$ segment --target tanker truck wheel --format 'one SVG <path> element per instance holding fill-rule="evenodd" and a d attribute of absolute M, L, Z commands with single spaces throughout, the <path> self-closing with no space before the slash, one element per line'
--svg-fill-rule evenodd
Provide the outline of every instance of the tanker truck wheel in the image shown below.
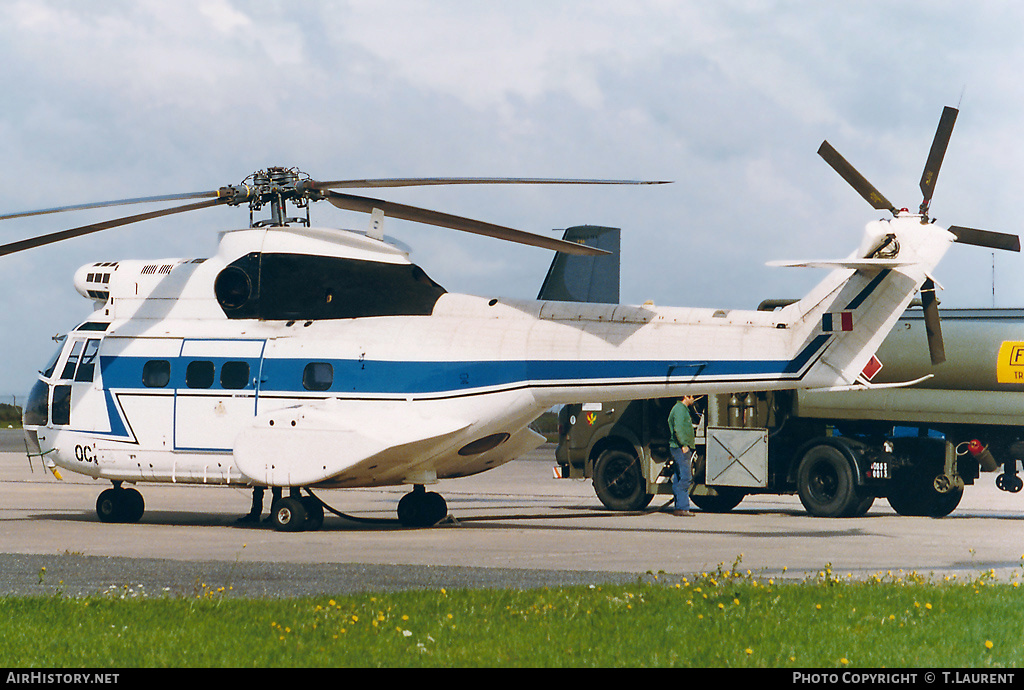
<path fill-rule="evenodd" d="M 846 517 L 855 515 L 864 504 L 865 498 L 858 493 L 851 462 L 856 462 L 846 445 L 837 440 L 830 439 L 814 442 L 801 453 L 796 478 L 798 495 L 804 507 L 811 515 L 823 517 Z"/>
<path fill-rule="evenodd" d="M 963 495 L 963 487 L 956 487 L 945 493 L 940 493 L 935 486 L 935 480 L 942 472 L 941 462 L 931 461 L 898 470 L 894 475 L 888 490 L 887 500 L 895 512 L 905 516 L 944 517 L 952 512 L 958 505 Z"/>
<path fill-rule="evenodd" d="M 653 495 L 646 492 L 646 482 L 643 476 L 638 458 L 631 454 L 620 450 L 610 449 L 601 453 L 595 464 L 593 472 L 593 483 L 596 494 L 603 504 L 611 510 L 630 511 L 642 510 L 652 501 Z"/>

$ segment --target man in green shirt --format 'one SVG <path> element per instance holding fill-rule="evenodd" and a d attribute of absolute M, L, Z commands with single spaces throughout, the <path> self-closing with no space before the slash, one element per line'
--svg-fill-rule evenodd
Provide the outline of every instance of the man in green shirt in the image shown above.
<path fill-rule="evenodd" d="M 695 443 L 695 433 L 690 408 L 696 398 L 692 396 L 684 396 L 675 403 L 669 414 L 668 422 L 670 433 L 670 453 L 675 465 L 672 477 L 672 485 L 675 498 L 675 508 L 671 514 L 678 516 L 692 516 L 688 494 L 691 477 L 691 459 Z"/>

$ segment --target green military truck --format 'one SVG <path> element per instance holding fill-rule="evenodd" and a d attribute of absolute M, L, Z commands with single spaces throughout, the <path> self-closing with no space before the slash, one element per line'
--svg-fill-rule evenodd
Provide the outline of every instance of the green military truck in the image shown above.
<path fill-rule="evenodd" d="M 933 368 L 928 356 L 922 310 L 910 308 L 880 348 L 874 366 L 864 374 L 874 384 L 910 381 L 932 373 L 932 378 L 914 386 L 846 392 L 800 391 L 738 392 L 706 396 L 693 405 L 697 435 L 691 501 L 705 511 L 726 512 L 737 506 L 745 496 L 756 494 L 797 494 L 806 510 L 816 516 L 849 517 L 863 515 L 877 498 L 885 498 L 898 514 L 941 517 L 956 509 L 965 488 L 986 472 L 1002 471 L 995 480 L 1001 490 L 1017 493 L 1024 485 L 1016 469 L 1024 450 L 1024 309 L 943 310 L 941 314 L 947 361 Z M 658 494 L 671 495 L 667 418 L 673 399 L 568 404 L 559 410 L 559 441 L 556 451 L 556 477 L 592 478 L 598 498 L 611 510 L 641 510 Z"/>

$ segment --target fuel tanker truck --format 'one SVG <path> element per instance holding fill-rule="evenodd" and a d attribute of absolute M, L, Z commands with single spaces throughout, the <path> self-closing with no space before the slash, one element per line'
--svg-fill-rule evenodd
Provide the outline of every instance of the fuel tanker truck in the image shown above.
<path fill-rule="evenodd" d="M 946 362 L 933 366 L 926 346 L 926 329 L 923 309 L 912 306 L 902 317 L 862 375 L 874 388 L 839 392 L 813 391 L 737 392 L 701 397 L 691 409 L 697 432 L 691 493 L 693 503 L 705 511 L 726 512 L 752 494 L 797 494 L 806 510 L 814 516 L 849 517 L 864 515 L 877 498 L 883 498 L 901 515 L 944 517 L 957 507 L 966 485 L 973 485 L 984 473 L 998 473 L 994 480 L 1000 490 L 1017 493 L 1024 485 L 1017 471 L 1018 459 L 1024 458 L 1024 309 L 944 309 L 940 310 Z M 559 478 L 592 478 L 598 498 L 611 510 L 641 510 L 658 494 L 671 495 L 667 419 L 673 398 L 593 404 L 579 403 L 560 408 L 555 474 Z M 877 386 L 913 381 L 932 376 L 906 388 Z M 771 310 L 787 302 L 764 302 L 760 308 Z"/>

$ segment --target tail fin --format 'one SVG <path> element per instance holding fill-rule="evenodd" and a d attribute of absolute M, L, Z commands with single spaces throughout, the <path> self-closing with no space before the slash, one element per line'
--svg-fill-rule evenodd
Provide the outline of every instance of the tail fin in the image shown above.
<path fill-rule="evenodd" d="M 933 224 L 922 224 L 919 215 L 900 213 L 896 218 L 868 223 L 861 248 L 848 259 L 829 261 L 776 262 L 772 265 L 827 267 L 835 269 L 804 298 L 783 308 L 777 315 L 791 332 L 800 354 L 795 360 L 808 368 L 803 380 L 822 388 L 843 388 L 855 385 L 864 368 L 923 284 L 956 238 L 953 234 Z"/>
<path fill-rule="evenodd" d="M 559 252 L 555 255 L 538 295 L 538 300 L 566 301 L 617 304 L 619 300 L 620 229 L 586 225 L 571 227 L 565 231 L 562 239 L 609 251 L 609 255 L 593 256 L 572 255 Z"/>

